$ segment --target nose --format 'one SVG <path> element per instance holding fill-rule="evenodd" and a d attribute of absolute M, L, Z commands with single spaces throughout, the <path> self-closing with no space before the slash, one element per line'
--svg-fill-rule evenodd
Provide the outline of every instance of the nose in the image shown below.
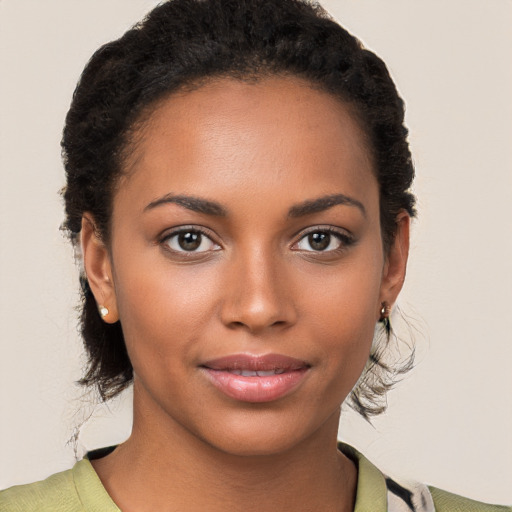
<path fill-rule="evenodd" d="M 269 329 L 284 328 L 291 326 L 296 322 L 297 314 L 294 299 L 293 286 L 287 276 L 286 262 L 270 252 L 250 250 L 244 254 L 240 254 L 231 262 L 225 282 L 224 299 L 221 310 L 222 322 L 231 329 L 244 329 L 254 334 L 260 334 Z"/>

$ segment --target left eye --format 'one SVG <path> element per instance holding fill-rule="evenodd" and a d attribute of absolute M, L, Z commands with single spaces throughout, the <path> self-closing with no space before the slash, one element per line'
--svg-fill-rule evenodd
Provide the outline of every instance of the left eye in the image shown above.
<path fill-rule="evenodd" d="M 199 231 L 187 230 L 170 235 L 165 241 L 171 250 L 178 252 L 195 252 L 193 253 L 205 252 L 219 249 L 219 246 L 212 241 L 209 237 Z"/>
<path fill-rule="evenodd" d="M 338 249 L 343 245 L 343 237 L 339 234 L 327 231 L 319 231 L 321 230 L 309 233 L 299 240 L 297 244 L 297 249 L 305 251 L 326 252 Z"/>

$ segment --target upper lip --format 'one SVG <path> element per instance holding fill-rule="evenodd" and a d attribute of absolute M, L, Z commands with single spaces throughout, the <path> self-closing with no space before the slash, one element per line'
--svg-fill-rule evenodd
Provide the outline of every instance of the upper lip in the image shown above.
<path fill-rule="evenodd" d="M 201 366 L 214 370 L 223 371 L 241 370 L 256 371 L 270 371 L 279 369 L 291 371 L 310 367 L 311 365 L 304 361 L 295 358 L 280 354 L 253 355 L 249 354 L 235 354 L 210 360 L 201 364 Z"/>

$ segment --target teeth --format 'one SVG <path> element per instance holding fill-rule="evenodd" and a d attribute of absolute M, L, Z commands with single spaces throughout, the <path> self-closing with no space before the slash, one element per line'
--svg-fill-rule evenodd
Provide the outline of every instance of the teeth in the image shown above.
<path fill-rule="evenodd" d="M 276 374 L 276 372 L 272 370 L 270 371 L 258 371 L 256 372 L 258 376 L 262 377 L 263 376 L 271 376 Z"/>
<path fill-rule="evenodd" d="M 283 369 L 279 369 L 264 371 L 257 371 L 243 370 L 234 369 L 229 372 L 238 375 L 248 377 L 261 377 L 270 376 L 282 374 L 286 371 Z"/>

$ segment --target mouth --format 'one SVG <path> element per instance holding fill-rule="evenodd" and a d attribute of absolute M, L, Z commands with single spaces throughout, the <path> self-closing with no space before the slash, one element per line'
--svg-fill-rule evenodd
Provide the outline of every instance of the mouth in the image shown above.
<path fill-rule="evenodd" d="M 282 374 L 286 372 L 286 370 L 282 368 L 279 368 L 274 370 L 258 371 L 243 370 L 239 369 L 227 370 L 231 373 L 242 376 L 247 377 L 263 377 Z"/>
<path fill-rule="evenodd" d="M 203 363 L 200 368 L 212 384 L 225 395 L 237 401 L 257 403 L 274 401 L 287 395 L 294 391 L 304 379 L 311 367 L 307 362 L 279 354 L 269 354 L 260 356 L 247 354 L 236 354 Z"/>

